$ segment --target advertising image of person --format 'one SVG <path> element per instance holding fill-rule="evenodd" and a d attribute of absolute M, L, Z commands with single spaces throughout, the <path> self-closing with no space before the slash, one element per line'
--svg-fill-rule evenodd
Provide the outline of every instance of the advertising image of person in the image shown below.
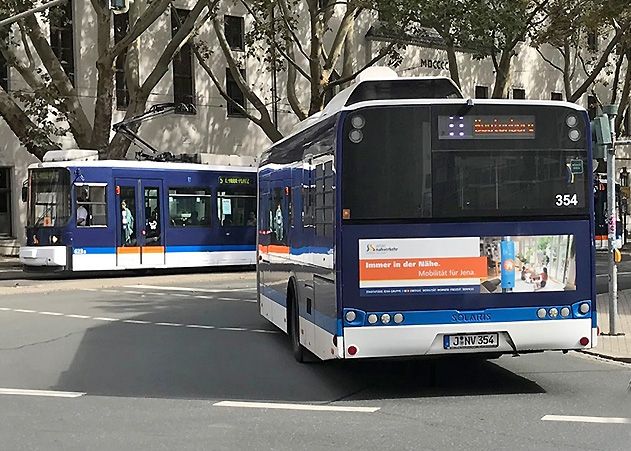
<path fill-rule="evenodd" d="M 124 199 L 121 203 L 121 207 L 122 235 L 124 245 L 130 245 L 132 241 L 133 232 L 134 228 L 134 219 L 132 214 L 127 205 L 126 201 Z"/>

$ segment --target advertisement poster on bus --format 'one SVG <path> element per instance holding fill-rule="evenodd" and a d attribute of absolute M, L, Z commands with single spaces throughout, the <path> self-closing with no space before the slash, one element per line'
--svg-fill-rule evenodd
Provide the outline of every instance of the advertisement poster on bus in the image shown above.
<path fill-rule="evenodd" d="M 388 239 L 359 239 L 359 288 L 361 296 L 397 296 L 412 295 L 524 293 L 576 290 L 576 268 L 574 235 L 549 235 L 541 236 L 418 238 Z"/>

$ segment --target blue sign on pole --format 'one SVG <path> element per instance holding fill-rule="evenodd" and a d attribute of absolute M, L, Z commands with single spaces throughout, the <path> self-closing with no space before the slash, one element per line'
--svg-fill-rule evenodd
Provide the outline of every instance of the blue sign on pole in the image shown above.
<path fill-rule="evenodd" d="M 501 285 L 502 289 L 513 289 L 515 286 L 515 243 L 512 241 L 501 241 Z"/>

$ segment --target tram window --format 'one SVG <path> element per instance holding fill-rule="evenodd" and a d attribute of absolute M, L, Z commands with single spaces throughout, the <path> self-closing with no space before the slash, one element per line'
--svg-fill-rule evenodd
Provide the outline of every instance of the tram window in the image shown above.
<path fill-rule="evenodd" d="M 256 226 L 256 195 L 255 188 L 241 187 L 222 187 L 217 193 L 217 204 L 219 221 L 221 226 Z"/>
<path fill-rule="evenodd" d="M 211 222 L 210 217 L 211 211 L 211 190 L 204 188 L 169 188 L 169 212 L 170 226 L 175 227 L 202 226 L 210 226 Z"/>
<path fill-rule="evenodd" d="M 106 185 L 88 185 L 84 184 L 75 187 L 76 201 L 76 223 L 78 227 L 99 227 L 107 226 L 107 214 Z"/>

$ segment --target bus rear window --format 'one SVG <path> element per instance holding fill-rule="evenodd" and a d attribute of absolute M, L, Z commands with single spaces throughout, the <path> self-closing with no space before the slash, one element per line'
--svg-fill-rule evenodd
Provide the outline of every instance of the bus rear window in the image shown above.
<path fill-rule="evenodd" d="M 586 144 L 582 138 L 577 142 L 570 142 L 563 132 L 567 110 L 538 111 L 533 107 L 528 119 L 533 123 L 537 115 L 537 137 L 527 136 L 523 139 L 440 140 L 437 131 L 437 113 L 432 114 L 430 107 L 419 106 L 368 108 L 349 113 L 343 127 L 342 209 L 349 210 L 351 220 L 490 218 L 588 215 L 589 169 Z M 485 116 L 494 105 L 488 105 L 469 114 Z"/>

